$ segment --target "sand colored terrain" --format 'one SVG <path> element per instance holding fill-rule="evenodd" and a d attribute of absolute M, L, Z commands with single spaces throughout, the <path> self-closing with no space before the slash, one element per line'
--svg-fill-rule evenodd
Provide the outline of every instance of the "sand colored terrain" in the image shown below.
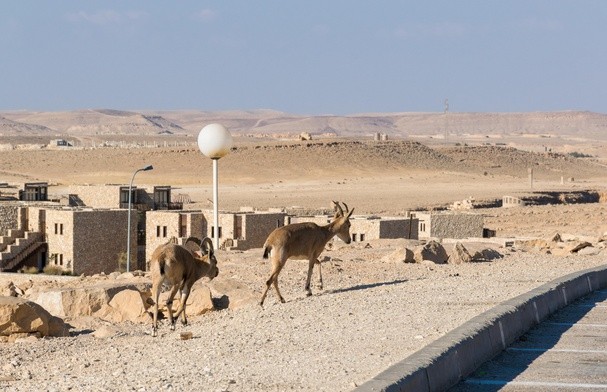
<path fill-rule="evenodd" d="M 271 269 L 258 248 L 244 252 L 218 252 L 220 275 L 210 286 L 215 297 L 222 298 L 230 284 L 241 284 L 243 305 L 189 319 L 191 325 L 171 333 L 163 322 L 160 338 L 150 337 L 151 324 L 113 324 L 88 318 L 70 320 L 75 336 L 0 346 L 11 361 L 0 368 L 0 388 L 19 391 L 38 389 L 73 390 L 348 391 L 487 309 L 560 276 L 606 263 L 602 238 L 607 230 L 607 203 L 545 205 L 511 209 L 483 207 L 474 211 L 485 216 L 485 225 L 502 237 L 550 238 L 555 234 L 595 243 L 595 254 L 559 256 L 530 248 L 504 248 L 499 245 L 467 244 L 474 251 L 490 245 L 501 257 L 485 262 L 460 264 L 403 263 L 397 256 L 409 243 L 404 240 L 382 240 L 346 245 L 339 242 L 323 254 L 324 291 L 313 286 L 313 297 L 304 297 L 305 262 L 290 260 L 281 274 L 280 288 L 288 303 L 280 304 L 272 291 L 263 309 L 255 304 Z M 331 200 L 346 201 L 358 214 L 401 215 L 416 208 L 440 208 L 470 197 L 479 203 L 499 199 L 504 195 L 527 196 L 540 191 L 563 193 L 587 190 L 604 191 L 607 178 L 604 141 L 592 133 L 603 128 L 604 115 L 589 113 L 463 115 L 451 116 L 446 139 L 439 114 L 362 115 L 352 118 L 285 116 L 274 112 L 215 114 L 200 112 L 129 113 L 92 111 L 98 120 L 75 122 L 73 138 L 89 145 L 58 149 L 23 145 L 34 140 L 43 145 L 48 133 L 70 124 L 62 113 L 50 122 L 48 113 L 1 113 L 3 119 L 22 134 L 0 137 L 0 157 L 0 182 L 49 181 L 51 194 L 67 192 L 70 184 L 128 183 L 135 169 L 151 163 L 155 170 L 137 174 L 136 185 L 170 185 L 193 200 L 186 208 L 210 208 L 212 163 L 195 146 L 196 129 L 207 120 L 235 125 L 235 149 L 220 161 L 220 209 L 236 210 L 242 205 L 258 208 L 299 206 L 308 208 L 329 207 Z M 147 131 L 152 120 L 176 131 L 171 135 L 94 134 L 104 116 L 139 124 Z M 409 124 L 389 142 L 373 142 L 372 132 L 397 128 L 395 124 Z M 315 123 L 317 136 L 311 141 L 296 141 L 293 136 L 310 129 Z M 112 147 L 89 147 L 104 140 L 117 141 Z M 181 342 L 179 331 L 192 331 L 193 339 Z M 34 124 L 39 133 L 24 131 L 22 124 Z M 569 152 L 581 152 L 588 157 L 573 158 Z M 91 331 L 110 331 L 97 339 Z M 534 182 L 530 183 L 528 169 L 533 168 Z"/>

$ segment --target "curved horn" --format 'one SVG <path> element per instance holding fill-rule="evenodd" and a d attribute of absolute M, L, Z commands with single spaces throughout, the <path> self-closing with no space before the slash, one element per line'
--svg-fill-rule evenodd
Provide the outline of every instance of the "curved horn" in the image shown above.
<path fill-rule="evenodd" d="M 342 207 L 339 204 L 339 202 L 333 201 L 333 202 L 338 210 L 339 214 L 339 215 L 343 216 L 344 214 Z"/>
<path fill-rule="evenodd" d="M 343 202 L 341 203 L 345 206 L 346 210 L 346 214 L 347 213 L 349 212 L 349 208 L 345 202 Z"/>
<path fill-rule="evenodd" d="M 211 260 L 214 253 L 213 243 L 211 239 L 209 237 L 205 237 L 202 241 L 200 246 L 202 251 L 203 251 L 203 254 L 208 254 Z M 205 246 L 206 243 L 206 248 Z"/>
<path fill-rule="evenodd" d="M 191 236 L 186 239 L 183 245 L 186 248 L 191 252 L 196 252 L 200 251 L 205 256 L 206 252 L 202 245 L 203 245 L 203 241 L 196 237 Z M 188 244 L 195 244 L 195 248 L 191 245 Z"/>

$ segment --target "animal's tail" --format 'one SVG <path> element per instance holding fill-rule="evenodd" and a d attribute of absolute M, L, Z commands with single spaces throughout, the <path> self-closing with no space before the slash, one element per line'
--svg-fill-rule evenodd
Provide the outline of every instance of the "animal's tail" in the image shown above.
<path fill-rule="evenodd" d="M 165 259 L 160 257 L 158 265 L 159 264 L 160 275 L 163 276 L 165 275 Z"/>
<path fill-rule="evenodd" d="M 271 251 L 271 246 L 264 246 L 264 250 L 263 257 L 264 259 L 268 259 L 270 251 Z"/>

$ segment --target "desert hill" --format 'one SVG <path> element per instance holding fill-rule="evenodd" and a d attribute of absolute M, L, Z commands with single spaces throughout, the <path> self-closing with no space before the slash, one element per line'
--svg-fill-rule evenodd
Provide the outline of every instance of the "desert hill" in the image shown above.
<path fill-rule="evenodd" d="M 12 112 L 2 113 L 14 123 L 12 127 L 6 127 L 0 122 L 0 135 L 11 136 L 17 133 L 26 134 L 29 129 L 37 129 L 34 127 L 44 127 L 50 136 L 64 135 L 68 136 L 91 135 L 108 135 L 112 134 L 135 135 L 170 133 L 186 133 L 181 126 L 156 115 L 114 110 L 104 109 L 102 110 L 83 110 L 68 112 Z"/>
<path fill-rule="evenodd" d="M 603 188 L 606 167 L 596 159 L 582 159 L 563 154 L 530 152 L 503 146 L 430 146 L 414 141 L 395 140 L 382 142 L 338 139 L 324 141 L 252 142 L 237 143 L 232 152 L 220 160 L 220 173 L 222 208 L 236 210 L 243 206 L 262 208 L 286 206 L 300 206 L 314 208 L 327 205 L 331 199 L 345 200 L 357 206 L 360 213 L 399 213 L 406 209 L 452 202 L 470 197 L 480 200 L 500 198 L 505 194 L 529 192 L 528 169 L 533 167 L 536 189 L 558 189 Z M 128 184 L 134 169 L 150 164 L 154 165 L 154 170 L 140 174 L 136 180 L 139 185 L 172 185 L 177 193 L 186 193 L 194 203 L 187 208 L 210 208 L 211 162 L 194 146 L 180 147 L 124 148 L 13 149 L 0 152 L 0 182 L 46 181 L 55 186 L 49 192 L 62 193 L 62 188 L 74 184 Z"/>
<path fill-rule="evenodd" d="M 222 122 L 234 135 L 263 135 L 273 137 L 283 137 L 307 132 L 316 135 L 328 134 L 333 136 L 348 137 L 368 136 L 377 133 L 384 133 L 393 137 L 405 137 L 419 135 L 434 135 L 452 137 L 471 135 L 557 135 L 588 139 L 605 140 L 607 136 L 607 115 L 598 113 L 578 111 L 515 113 L 366 113 L 341 116 L 335 115 L 320 115 L 312 116 L 292 114 L 269 110 L 211 112 L 193 110 L 157 111 L 124 111 L 107 109 L 61 112 L 38 112 L 22 111 L 0 112 L 5 121 L 0 122 L 0 135 L 9 136 L 23 134 L 40 126 L 48 128 L 49 133 L 74 136 L 93 135 L 153 135 L 161 133 L 189 134 L 194 135 L 205 125 L 212 122 Z"/>

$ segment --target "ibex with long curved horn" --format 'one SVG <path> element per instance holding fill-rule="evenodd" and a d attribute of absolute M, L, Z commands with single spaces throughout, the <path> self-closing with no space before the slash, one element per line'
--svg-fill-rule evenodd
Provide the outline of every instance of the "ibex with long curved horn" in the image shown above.
<path fill-rule="evenodd" d="M 269 235 L 264 245 L 264 258 L 271 257 L 272 265 L 272 271 L 260 301 L 260 306 L 264 303 L 269 287 L 273 284 L 280 301 L 285 302 L 279 290 L 278 283 L 278 275 L 289 258 L 300 259 L 305 259 L 309 261 L 307 278 L 305 288 L 308 296 L 312 295 L 310 288 L 310 283 L 314 265 L 318 264 L 321 290 L 323 284 L 322 280 L 321 265 L 318 258 L 324 249 L 327 242 L 336 235 L 348 245 L 351 241 L 349 230 L 351 225 L 349 219 L 355 209 L 350 210 L 344 202 L 345 212 L 338 202 L 333 201 L 336 210 L 333 220 L 325 226 L 319 226 L 313 222 L 309 222 L 292 224 L 277 228 Z"/>
<path fill-rule="evenodd" d="M 171 326 L 171 330 L 175 330 L 175 322 L 182 314 L 182 324 L 187 325 L 186 310 L 186 303 L 194 283 L 204 276 L 208 276 L 211 280 L 217 276 L 219 272 L 211 239 L 206 238 L 201 242 L 195 238 L 191 237 L 185 243 L 194 242 L 199 246 L 201 253 L 191 251 L 185 247 L 169 242 L 156 248 L 151 258 L 150 267 L 152 279 L 152 298 L 154 302 L 153 315 L 153 324 L 152 337 L 157 335 L 158 304 L 161 286 L 167 281 L 170 286 L 171 290 L 166 303 L 168 315 Z M 181 299 L 179 308 L 174 317 L 172 313 L 172 302 L 178 290 L 181 290 Z"/>

